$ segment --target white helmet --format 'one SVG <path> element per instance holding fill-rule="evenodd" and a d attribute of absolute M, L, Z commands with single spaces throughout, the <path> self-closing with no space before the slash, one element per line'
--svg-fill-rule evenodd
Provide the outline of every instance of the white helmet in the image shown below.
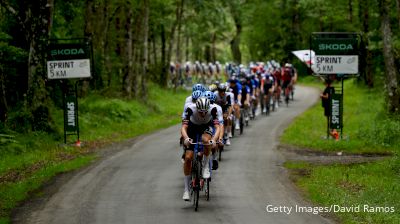
<path fill-rule="evenodd" d="M 196 104 L 196 108 L 200 111 L 208 111 L 208 110 L 210 107 L 210 100 L 208 98 L 204 97 L 201 97 L 197 99 Z"/>

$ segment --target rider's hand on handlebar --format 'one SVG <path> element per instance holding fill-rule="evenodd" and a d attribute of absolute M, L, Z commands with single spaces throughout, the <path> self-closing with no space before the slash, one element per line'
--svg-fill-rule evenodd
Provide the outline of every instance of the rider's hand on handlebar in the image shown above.
<path fill-rule="evenodd" d="M 218 145 L 222 147 L 223 145 L 224 147 L 224 144 L 223 139 L 219 139 L 218 144 Z"/>
<path fill-rule="evenodd" d="M 186 138 L 184 141 L 184 145 L 187 147 L 191 146 L 189 145 L 193 143 L 193 139 L 189 138 Z"/>

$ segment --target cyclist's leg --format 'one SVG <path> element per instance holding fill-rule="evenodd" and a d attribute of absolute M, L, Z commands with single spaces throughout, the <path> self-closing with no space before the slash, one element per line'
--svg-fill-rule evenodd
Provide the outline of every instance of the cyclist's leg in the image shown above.
<path fill-rule="evenodd" d="M 190 198 L 189 192 L 191 180 L 192 164 L 193 157 L 194 153 L 193 151 L 193 147 L 190 147 L 185 149 L 185 161 L 183 165 L 184 177 L 184 193 L 182 198 L 187 201 L 191 199 Z"/>
<path fill-rule="evenodd" d="M 241 116 L 240 111 L 240 106 L 236 103 L 235 102 L 234 107 L 235 119 L 236 125 L 235 130 L 236 128 L 238 131 L 239 127 L 240 114 Z"/>
<path fill-rule="evenodd" d="M 203 164 L 203 177 L 206 179 L 210 177 L 210 166 L 209 168 L 210 153 L 212 149 L 212 146 L 207 144 L 209 143 L 209 142 L 212 138 L 212 130 L 210 126 L 208 129 L 206 129 L 202 135 L 202 140 L 204 145 Z"/>

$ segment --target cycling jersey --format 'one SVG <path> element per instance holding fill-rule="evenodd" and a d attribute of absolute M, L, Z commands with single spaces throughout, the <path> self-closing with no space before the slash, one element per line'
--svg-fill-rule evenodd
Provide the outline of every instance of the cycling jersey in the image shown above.
<path fill-rule="evenodd" d="M 200 136 L 204 133 L 208 134 L 212 136 L 214 131 L 213 129 L 215 125 L 219 125 L 218 115 L 218 111 L 217 107 L 213 106 L 210 107 L 205 116 L 200 115 L 197 109 L 196 104 L 190 104 L 185 111 L 185 116 L 183 120 L 182 119 L 182 124 L 188 126 L 187 133 L 189 138 L 193 139 L 194 143 L 201 141 L 201 136 L 199 139 L 199 134 Z M 191 145 L 185 150 L 192 150 L 195 148 Z"/>
<path fill-rule="evenodd" d="M 229 92 L 225 92 L 225 94 L 222 98 L 217 92 L 216 96 L 217 94 L 216 100 L 216 104 L 217 104 L 222 107 L 223 112 L 226 112 L 228 108 L 232 105 L 233 105 L 233 98 L 234 98 L 233 94 Z"/>
<path fill-rule="evenodd" d="M 232 92 L 234 95 L 234 101 L 237 102 L 238 100 L 238 95 L 241 94 L 242 94 L 242 85 L 238 82 L 235 83 L 237 84 L 233 87 L 231 87 L 232 91 Z"/>
<path fill-rule="evenodd" d="M 188 107 L 188 105 L 193 104 L 195 104 L 192 99 L 192 96 L 191 95 L 187 97 L 185 101 L 184 108 L 182 114 L 182 119 L 186 118 L 185 117 L 185 112 Z"/>
<path fill-rule="evenodd" d="M 196 125 L 214 125 L 219 124 L 218 117 L 218 112 L 216 107 L 214 106 L 210 106 L 210 108 L 207 112 L 207 113 L 204 117 L 199 114 L 195 104 L 194 103 L 188 105 L 185 111 L 185 116 L 183 120 L 184 125 L 185 124 L 189 124 L 190 123 Z"/>
<path fill-rule="evenodd" d="M 250 79 L 252 80 L 247 81 L 246 86 L 249 87 L 249 92 L 250 96 L 253 96 L 253 91 L 256 87 L 255 82 L 254 84 L 254 80 Z"/>
<path fill-rule="evenodd" d="M 272 75 L 266 74 L 264 78 L 262 79 L 262 83 L 264 90 L 264 92 L 266 92 L 273 87 L 274 83 L 274 79 Z"/>
<path fill-rule="evenodd" d="M 249 94 L 250 94 L 250 90 L 249 86 L 245 85 L 242 87 L 241 95 L 242 94 L 241 103 L 243 106 L 246 99 L 248 93 Z"/>
<path fill-rule="evenodd" d="M 216 107 L 217 109 L 217 115 L 219 123 L 223 125 L 224 124 L 223 115 L 222 107 L 219 105 L 214 103 L 214 104 L 209 105 L 212 107 Z"/>

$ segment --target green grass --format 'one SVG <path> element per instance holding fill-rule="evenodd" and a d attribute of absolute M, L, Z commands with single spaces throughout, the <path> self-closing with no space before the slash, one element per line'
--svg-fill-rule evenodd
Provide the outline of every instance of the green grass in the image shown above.
<path fill-rule="evenodd" d="M 400 144 L 400 118 L 386 115 L 383 111 L 384 105 L 383 87 L 377 87 L 371 90 L 348 79 L 345 83 L 344 108 L 344 133 L 346 140 L 337 141 L 322 139 L 326 134 L 326 120 L 320 103 L 311 108 L 293 122 L 285 131 L 281 139 L 283 143 L 321 151 L 340 151 L 359 154 L 379 153 L 389 153 L 393 156 L 381 161 L 360 164 L 344 165 L 337 164 L 329 165 L 314 165 L 302 162 L 289 162 L 284 165 L 291 171 L 293 179 L 305 195 L 317 205 L 326 206 L 336 205 L 345 207 L 360 206 L 361 212 L 337 212 L 332 214 L 344 223 L 400 223 L 400 160 L 399 156 Z M 366 206 L 393 207 L 394 212 L 367 212 L 362 209 Z M 303 83 L 323 89 L 323 84 L 316 85 L 314 79 L 307 78 Z"/>
<path fill-rule="evenodd" d="M 384 98 L 380 87 L 372 90 L 359 85 L 352 80 L 345 81 L 344 90 L 343 135 L 344 141 L 330 141 L 325 139 L 327 122 L 326 118 L 323 114 L 323 109 L 320 102 L 300 116 L 285 130 L 284 134 L 281 138 L 281 142 L 307 148 L 324 151 L 342 151 L 352 153 L 377 153 L 379 154 L 394 153 L 394 149 L 400 148 L 400 123 L 398 118 L 389 118 L 383 111 Z M 322 82 L 319 86 L 323 87 Z"/>
<path fill-rule="evenodd" d="M 398 162 L 398 159 L 391 158 L 384 161 L 371 163 L 352 165 L 343 165 L 317 166 L 304 163 L 287 163 L 286 165 L 292 172 L 306 174 L 301 176 L 296 177 L 296 184 L 305 192 L 305 196 L 311 199 L 317 206 L 326 206 L 337 205 L 343 207 L 361 206 L 360 212 L 333 212 L 339 218 L 342 223 L 400 223 L 400 166 L 393 164 Z M 364 210 L 364 206 L 377 207 L 387 207 L 394 210 L 394 212 L 368 212 L 370 209 Z"/>
<path fill-rule="evenodd" d="M 83 147 L 79 148 L 63 144 L 63 110 L 53 108 L 51 112 L 58 134 L 37 133 L 19 134 L 10 130 L 0 136 L 0 223 L 8 223 L 11 210 L 39 190 L 45 183 L 58 174 L 79 168 L 88 164 L 97 157 L 92 152 L 97 148 L 111 143 L 118 142 L 143 134 L 179 123 L 183 107 L 183 103 L 189 92 L 182 90 L 173 91 L 162 89 L 152 84 L 149 87 L 149 96 L 146 102 L 134 100 L 126 100 L 107 93 L 95 93 L 84 99 L 79 99 L 79 115 L 80 137 Z M 68 136 L 68 143 L 76 142 L 76 136 Z"/>

